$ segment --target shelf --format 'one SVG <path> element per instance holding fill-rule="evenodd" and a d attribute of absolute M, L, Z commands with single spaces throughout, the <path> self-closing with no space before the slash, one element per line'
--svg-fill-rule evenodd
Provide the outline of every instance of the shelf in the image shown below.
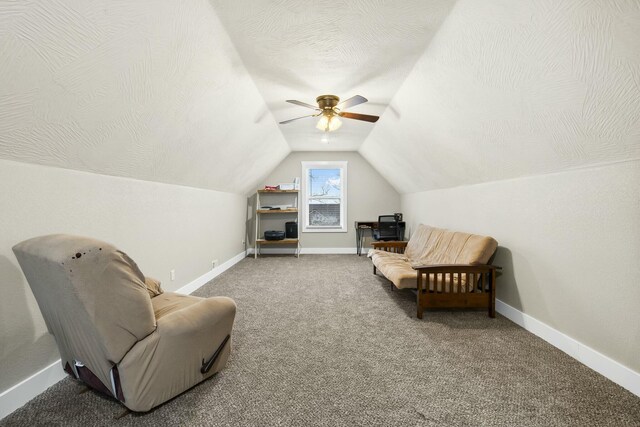
<path fill-rule="evenodd" d="M 299 239 L 287 238 L 288 239 L 276 240 L 256 239 L 256 243 L 263 244 L 297 244 L 299 240 Z"/>
<path fill-rule="evenodd" d="M 257 209 L 257 213 L 261 214 L 265 214 L 284 213 L 297 213 L 299 209 L 279 209 L 273 210 L 265 209 L 267 210 L 261 209 Z"/>
<path fill-rule="evenodd" d="M 261 246 L 280 246 L 288 253 L 288 249 L 292 249 L 294 256 L 299 257 L 300 249 L 300 242 L 299 238 L 288 238 L 280 240 L 266 240 L 264 237 L 264 230 L 261 230 L 261 222 L 267 222 L 267 217 L 271 223 L 280 223 L 280 226 L 272 224 L 269 226 L 276 229 L 286 229 L 286 222 L 299 217 L 299 198 L 300 194 L 299 190 L 273 190 L 259 189 L 256 194 L 254 259 L 258 257 Z M 281 207 L 281 209 L 264 209 L 268 206 L 277 207 Z M 261 202 L 263 198 L 269 200 Z M 287 199 L 286 204 L 283 199 Z M 263 238 L 258 238 L 258 236 L 263 236 Z"/>

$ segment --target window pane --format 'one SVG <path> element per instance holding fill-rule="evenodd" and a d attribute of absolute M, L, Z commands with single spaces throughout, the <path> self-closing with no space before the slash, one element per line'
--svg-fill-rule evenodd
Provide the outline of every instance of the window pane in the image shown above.
<path fill-rule="evenodd" d="M 340 215 L 341 209 L 341 176 L 340 169 L 309 169 L 308 172 L 308 205 L 309 225 L 320 227 L 341 227 L 341 221 Z"/>
<path fill-rule="evenodd" d="M 341 225 L 340 220 L 340 203 L 314 203 L 310 199 L 309 208 L 309 226 L 327 226 L 338 227 Z"/>
<path fill-rule="evenodd" d="M 338 204 L 341 193 L 341 184 L 340 169 L 309 169 L 308 184 L 310 198 L 313 197 L 318 197 L 329 196 L 334 198 L 338 198 Z"/>

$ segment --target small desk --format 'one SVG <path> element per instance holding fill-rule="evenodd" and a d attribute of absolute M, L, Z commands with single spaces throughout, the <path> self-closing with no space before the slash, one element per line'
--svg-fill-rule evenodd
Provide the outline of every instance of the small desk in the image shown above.
<path fill-rule="evenodd" d="M 378 228 L 378 221 L 355 221 L 356 237 L 356 243 L 357 253 L 360 257 L 362 250 L 362 243 L 364 238 L 364 234 L 365 230 L 371 230 L 371 234 L 373 235 L 373 229 Z M 403 221 L 398 222 L 399 228 L 399 240 L 404 240 L 404 233 L 406 225 L 407 224 Z"/>

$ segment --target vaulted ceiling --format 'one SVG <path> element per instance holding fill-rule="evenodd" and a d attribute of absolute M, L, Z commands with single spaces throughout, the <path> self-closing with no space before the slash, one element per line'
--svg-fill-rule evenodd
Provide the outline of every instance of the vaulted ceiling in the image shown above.
<path fill-rule="evenodd" d="M 388 1 L 348 0 L 307 2 L 296 0 L 210 0 L 271 112 L 278 122 L 289 119 L 313 114 L 312 110 L 286 103 L 286 99 L 294 99 L 315 105 L 317 95 L 334 94 L 344 99 L 359 94 L 369 99 L 368 103 L 354 107 L 348 111 L 377 115 L 383 114 L 394 95 L 447 16 L 455 0 L 394 0 Z M 292 149 L 297 151 L 340 150 L 358 150 L 373 128 L 373 124 L 352 120 L 342 120 L 340 131 L 329 134 L 329 144 L 321 144 L 323 133 L 315 128 L 316 118 L 309 118 L 280 126 L 281 131 Z"/>
<path fill-rule="evenodd" d="M 289 153 L 290 149 L 211 6 L 206 0 L 185 2 L 145 0 L 69 0 L 36 2 L 19 0 L 0 4 L 0 158 L 118 176 L 240 193 L 248 192 Z"/>
<path fill-rule="evenodd" d="M 640 0 L 592 2 L 579 0 L 491 1 L 490 8 L 486 2 L 459 0 L 391 102 L 390 106 L 359 150 L 399 191 L 407 193 L 550 173 L 576 168 L 640 158 Z"/>
<path fill-rule="evenodd" d="M 68 0 L 40 2 L 18 0 L 0 3 L 0 158 L 141 179 L 242 193 L 248 192 L 292 150 L 357 150 L 401 192 L 412 192 L 512 178 L 640 157 L 640 0 L 613 0 L 605 2 L 539 0 L 526 1 L 494 0 L 489 3 L 470 0 L 366 0 L 301 2 L 296 0 L 199 0 L 187 3 L 164 0 Z M 308 114 L 312 111 L 283 102 L 288 98 L 313 103 L 317 94 L 333 93 L 345 98 L 359 93 L 371 100 L 351 111 L 382 116 L 376 124 L 344 120 L 342 128 L 329 134 L 329 144 L 323 144 L 313 118 L 278 126 L 279 121 Z"/>

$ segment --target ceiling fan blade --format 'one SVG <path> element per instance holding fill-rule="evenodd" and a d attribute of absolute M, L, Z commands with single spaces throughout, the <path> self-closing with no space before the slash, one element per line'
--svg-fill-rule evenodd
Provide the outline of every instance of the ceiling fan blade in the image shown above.
<path fill-rule="evenodd" d="M 335 107 L 341 110 L 346 109 L 350 107 L 364 103 L 369 101 L 367 99 L 359 95 L 355 95 L 355 96 L 343 101 Z"/>
<path fill-rule="evenodd" d="M 318 106 L 314 106 L 310 104 L 295 100 L 289 100 L 285 101 L 287 102 L 297 105 L 309 108 L 316 110 L 319 110 Z"/>
<path fill-rule="evenodd" d="M 373 123 L 377 122 L 380 116 L 376 116 L 356 113 L 346 112 L 341 112 L 340 111 L 339 116 L 346 118 L 365 121 Z"/>
<path fill-rule="evenodd" d="M 317 116 L 315 115 L 306 115 L 308 116 L 304 116 L 287 120 L 278 123 L 281 124 L 286 124 L 291 122 L 294 121 L 305 118 Z"/>

